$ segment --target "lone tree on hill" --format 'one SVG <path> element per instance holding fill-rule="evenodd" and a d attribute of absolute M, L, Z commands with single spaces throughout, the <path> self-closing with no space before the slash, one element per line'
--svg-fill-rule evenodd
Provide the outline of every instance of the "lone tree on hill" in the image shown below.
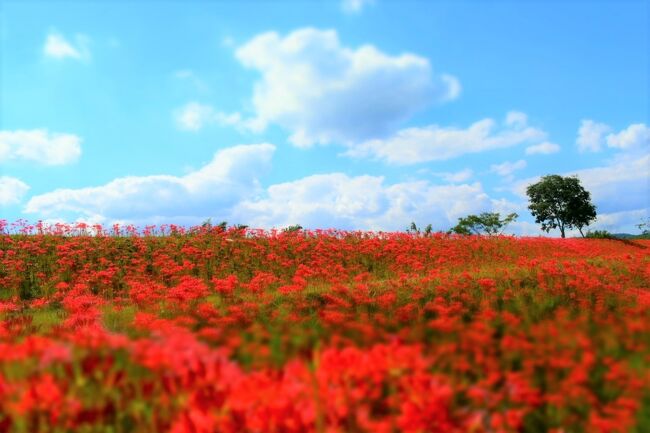
<path fill-rule="evenodd" d="M 591 202 L 590 193 L 583 188 L 577 176 L 564 177 L 557 175 L 548 175 L 542 177 L 539 182 L 529 185 L 526 190 L 530 203 L 528 207 L 537 223 L 541 223 L 542 229 L 548 232 L 552 229 L 559 228 L 561 233 L 561 237 L 565 239 L 565 230 L 577 228 L 583 237 L 582 227 L 588 226 L 590 222 L 596 219 L 596 208 Z"/>
<path fill-rule="evenodd" d="M 475 234 L 479 235 L 486 234 L 491 236 L 501 234 L 507 225 L 512 222 L 518 217 L 517 213 L 508 214 L 503 220 L 498 212 L 484 212 L 479 215 L 470 215 L 458 219 L 458 224 L 447 232 L 450 234 L 455 233 L 455 234 L 468 235 Z"/>

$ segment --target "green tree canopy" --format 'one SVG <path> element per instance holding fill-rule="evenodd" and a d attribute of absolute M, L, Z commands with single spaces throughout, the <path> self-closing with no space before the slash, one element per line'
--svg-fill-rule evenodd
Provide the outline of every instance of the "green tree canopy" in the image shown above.
<path fill-rule="evenodd" d="M 476 234 L 481 234 L 494 235 L 501 234 L 507 225 L 515 220 L 519 215 L 515 213 L 511 213 L 502 219 L 498 212 L 484 212 L 479 215 L 468 215 L 467 217 L 459 218 L 457 225 L 448 231 L 448 233 L 452 233 L 465 235 Z"/>
<path fill-rule="evenodd" d="M 589 225 L 591 221 L 596 220 L 596 208 L 591 202 L 590 193 L 583 188 L 576 176 L 565 177 L 557 175 L 546 175 L 538 182 L 528 186 L 526 192 L 529 198 L 529 208 L 537 223 L 541 224 L 542 229 L 548 232 L 552 229 L 559 228 L 563 239 L 565 235 L 565 230 L 577 228 L 584 238 L 582 228 Z"/>

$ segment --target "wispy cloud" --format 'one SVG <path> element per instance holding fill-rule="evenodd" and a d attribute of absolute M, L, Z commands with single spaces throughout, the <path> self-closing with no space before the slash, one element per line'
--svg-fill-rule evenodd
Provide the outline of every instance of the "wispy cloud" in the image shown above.
<path fill-rule="evenodd" d="M 493 164 L 490 168 L 490 172 L 494 173 L 500 176 L 503 182 L 508 183 L 512 183 L 515 179 L 514 172 L 522 170 L 527 167 L 527 163 L 524 159 L 514 162 L 506 161 L 502 163 L 498 164 Z"/>
<path fill-rule="evenodd" d="M 207 84 L 200 78 L 199 78 L 195 72 L 189 69 L 182 69 L 174 72 L 174 78 L 188 83 L 196 90 L 200 92 L 204 92 L 208 90 Z"/>
<path fill-rule="evenodd" d="M 544 142 L 529 146 L 526 148 L 525 153 L 528 155 L 542 154 L 543 155 L 556 153 L 560 151 L 560 147 L 558 144 L 549 142 Z"/>
<path fill-rule="evenodd" d="M 90 52 L 89 47 L 90 39 L 86 36 L 82 34 L 76 34 L 74 43 L 65 38 L 61 33 L 55 32 L 50 32 L 47 36 L 43 48 L 43 54 L 47 57 L 59 60 L 69 58 L 77 60 L 88 60 L 90 57 Z"/>
<path fill-rule="evenodd" d="M 471 178 L 474 174 L 472 169 L 467 168 L 456 172 L 435 173 L 435 175 L 440 176 L 444 180 L 449 183 L 458 183 L 465 182 Z"/>
<path fill-rule="evenodd" d="M 357 14 L 361 13 L 366 6 L 374 4 L 376 0 L 341 0 L 340 6 L 342 11 L 347 14 Z"/>
<path fill-rule="evenodd" d="M 506 161 L 505 163 L 491 165 L 490 171 L 504 177 L 508 177 L 512 175 L 516 171 L 524 169 L 527 165 L 526 160 L 519 160 L 515 162 Z"/>
<path fill-rule="evenodd" d="M 244 118 L 239 112 L 228 113 L 222 112 L 209 105 L 196 102 L 190 102 L 174 111 L 173 116 L 177 127 L 182 130 L 196 132 L 208 125 L 214 124 L 222 126 L 231 126 L 242 132 L 259 132 L 266 126 L 256 118 Z"/>

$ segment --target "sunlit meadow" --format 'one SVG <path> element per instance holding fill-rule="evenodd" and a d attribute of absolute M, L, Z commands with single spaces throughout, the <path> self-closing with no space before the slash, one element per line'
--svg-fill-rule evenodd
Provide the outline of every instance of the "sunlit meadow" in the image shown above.
<path fill-rule="evenodd" d="M 328 231 L 263 231 L 205 226 L 187 229 L 167 225 L 137 233 L 133 227 L 106 229 L 81 225 L 43 228 L 13 224 L 0 235 L 0 339 L 0 431 L 20 432 L 341 432 L 646 432 L 650 423 L 650 241 L 527 238 Z"/>

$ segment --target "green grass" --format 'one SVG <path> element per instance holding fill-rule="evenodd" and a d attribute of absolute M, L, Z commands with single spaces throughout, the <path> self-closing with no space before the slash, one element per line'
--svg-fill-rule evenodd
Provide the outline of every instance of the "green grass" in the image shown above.
<path fill-rule="evenodd" d="M 56 326 L 61 324 L 65 318 L 65 311 L 54 306 L 48 306 L 48 307 L 37 309 L 31 311 L 32 321 L 32 326 L 38 331 L 43 332 L 47 332 Z"/>
<path fill-rule="evenodd" d="M 118 333 L 123 333 L 128 335 L 132 334 L 134 330 L 132 324 L 137 311 L 137 307 L 133 305 L 122 307 L 117 307 L 111 303 L 102 307 L 102 322 L 107 330 Z"/>

